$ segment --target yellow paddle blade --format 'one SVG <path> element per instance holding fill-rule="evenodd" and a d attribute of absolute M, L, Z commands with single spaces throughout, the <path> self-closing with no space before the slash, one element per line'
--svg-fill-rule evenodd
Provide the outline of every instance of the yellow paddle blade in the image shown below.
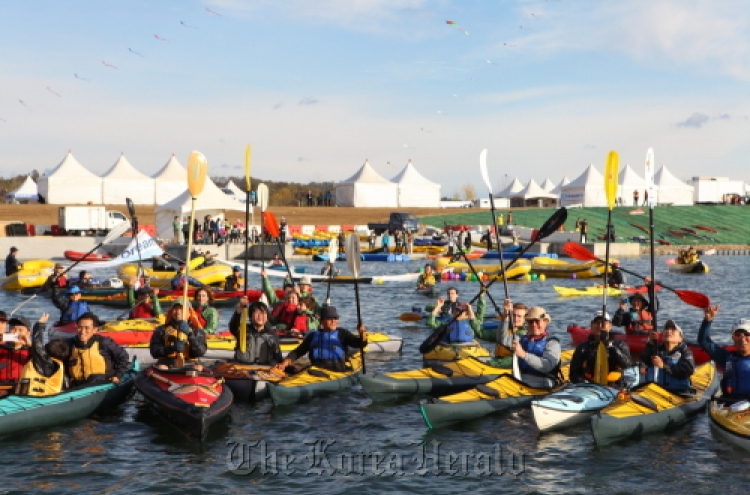
<path fill-rule="evenodd" d="M 239 336 L 239 350 L 243 353 L 247 352 L 247 341 L 246 337 L 248 316 L 248 310 L 246 306 L 241 313 Z"/>
<path fill-rule="evenodd" d="M 252 191 L 251 184 L 251 149 L 252 149 L 251 145 L 247 145 L 245 155 L 245 170 L 246 192 Z"/>
<path fill-rule="evenodd" d="M 609 372 L 608 356 L 607 349 L 604 342 L 600 341 L 597 348 L 594 373 L 594 382 L 600 385 L 607 385 Z"/>
<path fill-rule="evenodd" d="M 188 172 L 188 189 L 192 197 L 195 198 L 200 195 L 204 187 L 208 167 L 206 157 L 201 152 L 193 151 L 189 156 L 187 168 Z"/>
<path fill-rule="evenodd" d="M 608 206 L 611 211 L 615 204 L 618 183 L 619 165 L 619 157 L 617 151 L 610 151 L 607 158 L 604 177 L 605 181 L 605 188 Z"/>
<path fill-rule="evenodd" d="M 415 313 L 404 313 L 399 316 L 401 321 L 410 322 L 414 321 L 418 321 L 422 319 L 422 315 Z"/>

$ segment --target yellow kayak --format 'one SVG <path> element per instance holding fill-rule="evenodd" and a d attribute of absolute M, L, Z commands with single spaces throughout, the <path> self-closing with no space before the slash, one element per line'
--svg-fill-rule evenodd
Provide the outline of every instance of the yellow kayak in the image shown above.
<path fill-rule="evenodd" d="M 231 267 L 225 264 L 216 263 L 210 266 L 197 269 L 194 268 L 203 263 L 204 259 L 201 257 L 191 259 L 190 266 L 190 276 L 202 283 L 206 285 L 210 285 L 223 284 L 228 276 L 232 275 L 232 271 Z M 177 272 L 171 271 L 157 271 L 144 267 L 144 269 L 151 280 L 151 286 L 161 288 L 170 287 L 171 281 Z M 124 280 L 133 280 L 136 276 L 137 268 L 137 264 L 125 264 L 118 268 L 118 276 Z"/>
<path fill-rule="evenodd" d="M 749 404 L 740 402 L 730 405 L 721 403 L 713 400 L 710 405 L 709 412 L 710 424 L 712 429 L 718 437 L 729 443 L 737 446 L 747 451 L 750 450 L 750 409 L 745 408 Z"/>
<path fill-rule="evenodd" d="M 6 290 L 21 290 L 25 288 L 34 288 L 43 286 L 50 274 L 52 274 L 55 263 L 48 260 L 30 260 L 22 263 L 21 269 L 17 272 L 4 278 L 2 282 L 2 288 Z"/>
<path fill-rule="evenodd" d="M 508 280 L 522 278 L 532 270 L 532 265 L 530 260 L 524 259 L 520 259 L 507 269 L 509 263 L 505 263 L 506 269 L 506 275 Z M 489 275 L 490 279 L 497 278 L 502 280 L 501 264 L 488 264 L 472 263 L 472 265 L 477 272 Z M 443 264 L 438 260 L 439 267 L 441 265 L 441 271 L 451 271 L 454 273 L 472 273 L 468 264 L 463 262 L 456 262 Z"/>
<path fill-rule="evenodd" d="M 362 368 L 362 363 L 358 352 L 349 358 L 347 371 L 340 372 L 332 371 L 314 366 L 309 367 L 296 374 L 275 383 L 268 383 L 268 389 L 272 400 L 275 406 L 286 405 L 347 389 L 356 384 L 358 376 Z"/>
<path fill-rule="evenodd" d="M 554 290 L 561 296 L 566 297 L 589 296 L 601 296 L 605 290 L 600 286 L 593 286 L 581 288 L 564 287 L 560 286 L 553 286 Z M 620 296 L 622 293 L 622 289 L 610 287 L 607 290 L 607 296 Z"/>
<path fill-rule="evenodd" d="M 429 362 L 440 361 L 445 362 L 456 361 L 465 358 L 474 358 L 482 360 L 486 360 L 491 358 L 490 352 L 482 346 L 478 341 L 474 340 L 473 342 L 463 343 L 440 343 L 431 351 L 423 355 L 423 360 Z"/>
<path fill-rule="evenodd" d="M 573 263 L 551 258 L 543 257 L 536 257 L 531 262 L 531 272 L 538 274 L 543 274 L 548 278 L 601 278 L 604 273 L 604 264 L 597 261 L 593 261 L 584 263 Z M 613 263 L 617 260 L 611 259 L 610 262 Z"/>

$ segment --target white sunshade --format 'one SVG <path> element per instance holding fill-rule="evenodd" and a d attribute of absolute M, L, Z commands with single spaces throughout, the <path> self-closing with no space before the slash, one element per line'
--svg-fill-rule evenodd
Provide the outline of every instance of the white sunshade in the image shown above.
<path fill-rule="evenodd" d="M 561 188 L 560 202 L 561 206 L 581 205 L 585 207 L 607 206 L 607 202 L 604 184 L 604 177 L 591 163 L 580 176 L 565 186 Z"/>
<path fill-rule="evenodd" d="M 155 200 L 155 180 L 140 172 L 132 166 L 123 154 L 118 159 L 114 165 L 102 175 L 102 202 L 105 204 L 124 204 L 127 197 L 135 204 L 146 205 L 153 205 Z"/>
<path fill-rule="evenodd" d="M 398 207 L 440 207 L 441 185 L 427 179 L 418 172 L 410 160 L 402 171 L 393 178 L 392 182 L 397 184 L 398 190 Z"/>
<path fill-rule="evenodd" d="M 362 167 L 352 176 L 336 185 L 335 189 L 336 203 L 339 206 L 370 207 L 398 207 L 398 185 L 380 176 L 370 165 L 367 160 Z"/>
<path fill-rule="evenodd" d="M 499 192 L 494 195 L 494 197 L 507 198 L 513 197 L 515 194 L 524 189 L 523 184 L 515 177 L 512 182 L 507 186 Z"/>
<path fill-rule="evenodd" d="M 32 176 L 27 176 L 22 185 L 15 190 L 7 194 L 7 198 L 19 200 L 29 200 L 33 202 L 38 199 L 38 190 L 37 185 L 31 177 Z"/>
<path fill-rule="evenodd" d="M 179 162 L 173 154 L 165 165 L 157 172 L 152 176 L 155 180 L 155 187 L 154 192 L 156 205 L 163 205 L 180 195 L 187 189 L 187 171 Z"/>
<path fill-rule="evenodd" d="M 688 185 L 677 178 L 663 165 L 660 170 L 655 175 L 654 180 L 657 191 L 657 204 L 690 205 L 694 204 L 693 196 L 694 190 L 693 186 Z"/>
<path fill-rule="evenodd" d="M 39 194 L 43 196 L 48 204 L 102 204 L 102 179 L 79 163 L 69 151 L 61 162 L 50 173 L 39 178 L 37 185 Z"/>

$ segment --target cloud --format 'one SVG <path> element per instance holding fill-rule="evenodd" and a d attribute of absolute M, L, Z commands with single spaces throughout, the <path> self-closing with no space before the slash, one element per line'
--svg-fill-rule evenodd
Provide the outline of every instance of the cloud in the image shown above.
<path fill-rule="evenodd" d="M 320 102 L 316 99 L 311 97 L 307 97 L 305 98 L 304 98 L 297 103 L 300 105 L 314 105 Z"/>
<path fill-rule="evenodd" d="M 299 162 L 309 162 L 310 160 L 309 158 L 301 156 L 299 156 L 296 161 Z"/>
<path fill-rule="evenodd" d="M 720 114 L 716 117 L 714 118 L 717 120 L 728 120 L 732 118 L 732 116 L 728 114 L 724 113 L 726 114 Z"/>
<path fill-rule="evenodd" d="M 684 121 L 676 124 L 679 127 L 689 127 L 700 128 L 709 121 L 709 117 L 707 115 L 697 112 L 695 112 L 689 117 Z"/>
<path fill-rule="evenodd" d="M 272 107 L 275 111 L 276 110 L 282 107 L 285 104 L 282 102 L 278 102 Z"/>

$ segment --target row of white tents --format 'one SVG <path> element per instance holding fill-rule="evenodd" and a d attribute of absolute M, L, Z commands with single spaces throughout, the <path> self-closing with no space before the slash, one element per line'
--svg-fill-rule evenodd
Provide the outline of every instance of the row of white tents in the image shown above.
<path fill-rule="evenodd" d="M 335 187 L 336 205 L 341 206 L 368 207 L 440 207 L 441 185 L 427 179 L 419 173 L 409 159 L 407 164 L 402 171 L 389 181 L 376 172 L 368 161 L 351 177 L 339 183 Z"/>

